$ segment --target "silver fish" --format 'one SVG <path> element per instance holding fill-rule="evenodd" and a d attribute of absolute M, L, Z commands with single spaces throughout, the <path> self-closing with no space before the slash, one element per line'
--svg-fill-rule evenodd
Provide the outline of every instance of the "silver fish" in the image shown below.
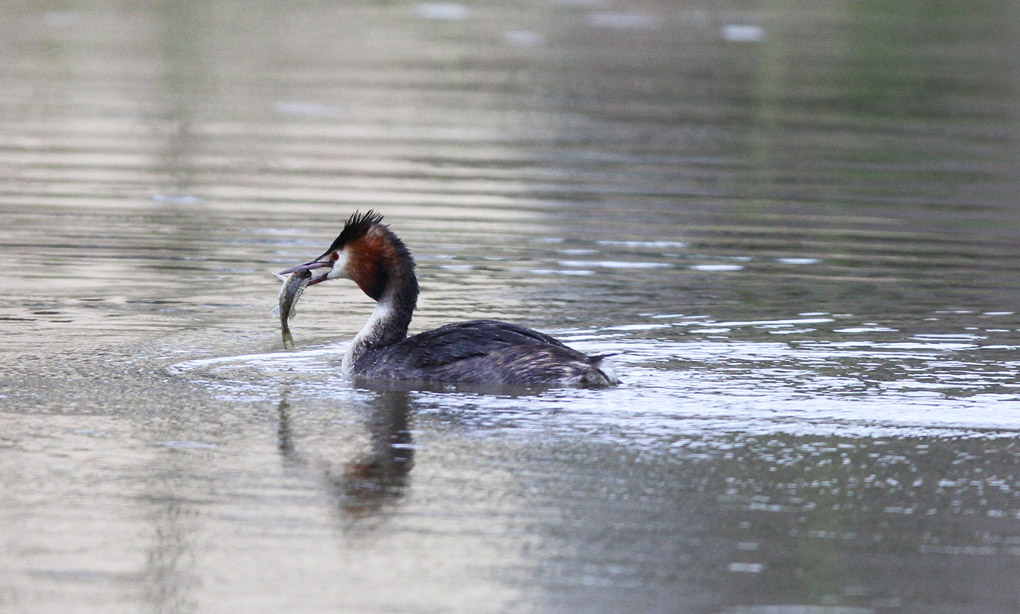
<path fill-rule="evenodd" d="M 312 275 L 310 271 L 300 271 L 285 277 L 279 276 L 284 282 L 279 293 L 279 303 L 277 308 L 280 317 L 283 345 L 287 349 L 288 342 L 293 349 L 294 341 L 289 328 L 288 322 L 295 314 L 295 305 L 310 281 Z"/>

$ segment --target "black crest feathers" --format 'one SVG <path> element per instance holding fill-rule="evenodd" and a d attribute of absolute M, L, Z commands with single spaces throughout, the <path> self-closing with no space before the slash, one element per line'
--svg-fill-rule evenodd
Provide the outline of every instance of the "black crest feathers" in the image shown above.
<path fill-rule="evenodd" d="M 356 212 L 349 217 L 342 230 L 338 236 L 320 258 L 328 256 L 331 253 L 342 248 L 349 243 L 365 236 L 371 227 L 382 222 L 383 216 L 377 213 L 373 210 L 370 210 L 365 213 Z"/>

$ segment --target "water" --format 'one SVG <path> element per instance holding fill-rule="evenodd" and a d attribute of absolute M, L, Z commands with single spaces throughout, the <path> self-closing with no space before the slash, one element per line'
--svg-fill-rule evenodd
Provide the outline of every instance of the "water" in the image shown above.
<path fill-rule="evenodd" d="M 320 5 L 316 3 L 28 3 L 0 8 L 0 265 L 0 315 L 4 332 L 0 405 L 0 611 L 676 612 L 720 614 L 1000 613 L 1020 610 L 1020 352 L 1020 136 L 1017 112 L 1016 9 L 1010 2 L 811 4 L 543 2 Z M 417 256 L 423 294 L 413 331 L 478 316 L 527 323 L 588 352 L 617 352 L 622 385 L 604 390 L 489 391 L 459 387 L 354 386 L 338 374 L 339 354 L 372 309 L 354 285 L 334 282 L 307 291 L 292 326 L 298 349 L 284 352 L 273 308 L 279 283 L 271 272 L 320 254 L 352 211 L 375 207 Z"/>

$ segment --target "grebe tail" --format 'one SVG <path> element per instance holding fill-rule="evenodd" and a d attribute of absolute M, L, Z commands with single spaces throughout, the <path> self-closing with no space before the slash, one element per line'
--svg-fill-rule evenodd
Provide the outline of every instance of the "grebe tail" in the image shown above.
<path fill-rule="evenodd" d="M 607 355 L 589 356 L 568 347 L 551 336 L 517 325 L 491 320 L 478 320 L 456 323 L 408 337 L 407 332 L 419 292 L 414 260 L 407 248 L 374 211 L 352 215 L 328 249 L 316 259 L 280 272 L 284 274 L 319 269 L 329 270 L 310 279 L 309 286 L 333 279 L 350 279 L 377 303 L 372 315 L 351 343 L 343 357 L 342 369 L 347 375 L 375 379 L 394 379 L 512 385 L 567 385 L 603 386 L 617 383 L 617 379 L 606 360 Z"/>

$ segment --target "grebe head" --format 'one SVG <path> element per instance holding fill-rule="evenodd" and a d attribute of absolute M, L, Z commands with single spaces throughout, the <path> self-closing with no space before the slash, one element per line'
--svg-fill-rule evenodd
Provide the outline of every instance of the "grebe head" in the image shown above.
<path fill-rule="evenodd" d="M 281 274 L 327 268 L 327 272 L 313 277 L 309 285 L 335 279 L 351 279 L 370 297 L 377 301 L 381 300 L 388 289 L 404 281 L 406 277 L 414 278 L 414 261 L 404 244 L 382 221 L 382 216 L 371 210 L 364 214 L 356 212 L 348 218 L 341 232 L 325 252 L 314 260 L 285 270 Z"/>

